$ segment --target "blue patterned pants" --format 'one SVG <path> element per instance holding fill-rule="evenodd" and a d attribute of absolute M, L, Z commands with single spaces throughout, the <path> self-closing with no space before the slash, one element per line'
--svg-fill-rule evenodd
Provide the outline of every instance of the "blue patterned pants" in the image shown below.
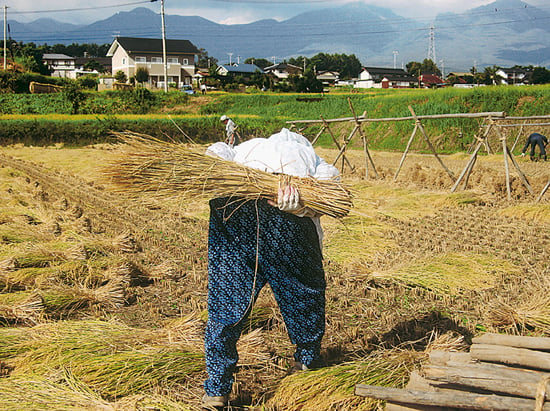
<path fill-rule="evenodd" d="M 205 338 L 206 364 L 208 378 L 203 385 L 208 396 L 218 396 L 230 393 L 233 381 L 233 375 L 238 359 L 236 345 L 242 331 L 243 325 L 262 287 L 269 283 L 282 314 L 291 342 L 296 345 L 295 360 L 307 366 L 319 359 L 321 342 L 325 328 L 325 293 L 326 285 L 322 263 L 322 256 L 315 225 L 309 217 L 301 218 L 273 207 L 264 200 L 247 201 L 225 198 L 210 200 L 210 215 L 208 253 L 208 319 Z"/>

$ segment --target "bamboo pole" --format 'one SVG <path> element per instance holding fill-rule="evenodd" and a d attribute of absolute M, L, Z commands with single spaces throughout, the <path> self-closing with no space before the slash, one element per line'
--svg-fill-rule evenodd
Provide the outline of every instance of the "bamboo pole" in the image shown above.
<path fill-rule="evenodd" d="M 409 404 L 446 407 L 446 409 L 451 408 L 456 408 L 476 410 L 498 410 L 507 411 L 511 410 L 522 411 L 532 411 L 535 406 L 535 401 L 531 399 L 469 393 L 465 393 L 460 391 L 452 392 L 447 391 L 443 392 L 430 392 L 360 384 L 357 384 L 355 390 L 356 395 L 394 402 L 402 404 Z M 542 409 L 545 411 L 550 411 L 550 404 L 545 404 Z"/>
<path fill-rule="evenodd" d="M 505 169 L 506 177 L 507 198 L 510 202 L 511 198 L 511 189 L 510 174 L 508 161 L 507 148 L 506 141 L 505 137 L 501 134 L 499 129 L 498 133 L 500 134 L 500 138 L 502 143 L 504 160 Z"/>
<path fill-rule="evenodd" d="M 418 129 L 418 123 L 415 122 L 415 126 L 412 133 L 410 138 L 409 139 L 405 150 L 400 161 L 400 163 L 396 172 L 393 179 L 393 182 L 395 182 L 401 169 L 404 162 L 405 158 L 407 155 L 415 135 Z"/>
<path fill-rule="evenodd" d="M 469 178 L 474 167 L 477 159 L 477 154 L 473 159 L 473 160 L 464 178 L 463 190 L 464 189 L 466 191 L 469 180 Z"/>
<path fill-rule="evenodd" d="M 436 158 L 447 173 L 454 182 L 455 178 L 454 175 L 451 170 L 447 168 L 437 153 L 431 142 L 428 137 L 424 129 L 422 124 L 416 115 L 416 114 L 413 109 L 412 106 L 408 106 L 409 110 L 413 116 L 416 122 L 417 120 L 418 122 L 418 127 Z"/>

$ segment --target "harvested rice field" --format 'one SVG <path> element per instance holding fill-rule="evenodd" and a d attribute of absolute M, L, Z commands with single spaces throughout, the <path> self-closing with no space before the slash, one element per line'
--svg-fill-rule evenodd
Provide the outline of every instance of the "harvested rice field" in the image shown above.
<path fill-rule="evenodd" d="M 397 180 L 393 181 L 402 153 L 371 152 L 379 177 L 365 176 L 363 152 L 354 150 L 347 155 L 355 170 L 345 169 L 342 181 L 352 189 L 354 205 L 349 215 L 339 220 L 323 216 L 325 265 L 327 281 L 327 330 L 323 345 L 324 368 L 289 375 L 293 350 L 276 304 L 268 287 L 261 292 L 239 344 L 240 363 L 232 396 L 232 409 L 283 410 L 370 410 L 383 408 L 383 403 L 353 395 L 355 383 L 404 387 L 411 371 L 420 367 L 431 349 L 467 350 L 472 337 L 484 332 L 539 336 L 550 336 L 550 190 L 537 203 L 536 198 L 550 179 L 550 162 L 533 162 L 517 159 L 535 194 L 531 195 L 511 169 L 511 200 L 507 200 L 505 172 L 502 156 L 480 155 L 466 185 L 451 193 L 453 181 L 432 155 L 408 154 Z M 199 410 L 205 376 L 202 342 L 206 317 L 208 208 L 206 198 L 155 198 L 146 193 L 129 198 L 113 190 L 103 171 L 117 154 L 111 145 L 76 149 L 13 146 L 1 148 L 0 160 L 0 408 L 12 410 Z M 460 175 L 470 156 L 464 153 L 441 157 L 453 174 Z M 338 151 L 320 148 L 318 153 L 330 162 Z"/>

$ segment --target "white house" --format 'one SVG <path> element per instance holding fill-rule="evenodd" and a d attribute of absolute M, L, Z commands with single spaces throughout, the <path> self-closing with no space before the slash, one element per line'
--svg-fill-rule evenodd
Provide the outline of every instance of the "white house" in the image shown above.
<path fill-rule="evenodd" d="M 52 77 L 70 78 L 74 78 L 74 72 L 76 67 L 75 64 L 75 58 L 73 57 L 62 54 L 53 54 L 47 53 L 43 55 L 42 59 L 44 63 L 49 69 Z"/>
<path fill-rule="evenodd" d="M 417 79 L 409 74 L 403 69 L 382 68 L 376 67 L 364 67 L 361 72 L 357 81 L 354 86 L 356 88 L 408 88 L 412 87 L 418 83 Z"/>
<path fill-rule="evenodd" d="M 499 78 L 500 84 L 507 85 L 520 85 L 529 83 L 532 75 L 532 70 L 520 68 L 499 68 L 495 73 Z"/>
<path fill-rule="evenodd" d="M 149 74 L 148 85 L 152 87 L 160 87 L 164 85 L 164 68 L 162 39 L 123 37 L 116 37 L 106 55 L 112 58 L 112 74 L 114 75 L 119 71 L 125 73 L 128 79 L 134 76 L 140 67 L 145 68 Z M 195 56 L 201 52 L 188 40 L 174 40 L 166 39 L 166 53 L 167 79 L 169 83 L 173 83 L 180 87 L 186 84 L 191 84 L 195 73 Z"/>
<path fill-rule="evenodd" d="M 269 75 L 277 81 L 287 79 L 291 75 L 296 75 L 301 76 L 303 73 L 303 68 L 284 62 L 273 65 L 264 68 L 264 72 Z"/>

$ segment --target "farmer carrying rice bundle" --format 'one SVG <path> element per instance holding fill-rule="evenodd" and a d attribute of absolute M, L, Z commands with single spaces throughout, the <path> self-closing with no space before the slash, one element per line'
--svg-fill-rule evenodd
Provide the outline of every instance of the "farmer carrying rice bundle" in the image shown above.
<path fill-rule="evenodd" d="M 208 319 L 205 338 L 206 364 L 208 376 L 204 386 L 203 406 L 211 408 L 222 407 L 228 404 L 238 357 L 236 346 L 245 322 L 260 291 L 266 283 L 270 285 L 280 309 L 292 343 L 297 346 L 294 355 L 295 369 L 304 370 L 319 366 L 321 342 L 325 328 L 325 281 L 322 260 L 322 230 L 318 213 L 302 204 L 299 189 L 291 184 L 280 183 L 277 201 L 262 199 L 248 201 L 231 196 L 211 199 L 208 250 Z M 339 171 L 316 155 L 310 141 L 298 134 L 285 129 L 266 139 L 256 138 L 233 147 L 220 142 L 208 147 L 207 154 L 215 156 L 270 173 L 283 173 L 287 175 L 329 180 L 337 177 Z"/>

